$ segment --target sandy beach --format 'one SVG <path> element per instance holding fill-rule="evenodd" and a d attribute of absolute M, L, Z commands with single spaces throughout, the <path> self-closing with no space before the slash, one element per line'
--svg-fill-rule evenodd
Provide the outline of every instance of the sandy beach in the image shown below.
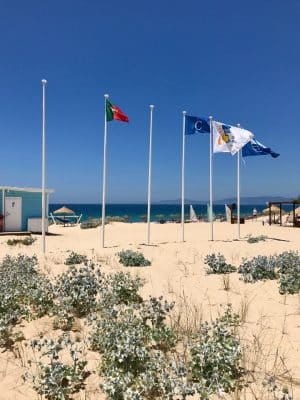
<path fill-rule="evenodd" d="M 142 223 L 112 223 L 106 226 L 106 249 L 101 249 L 100 228 L 82 230 L 79 226 L 73 227 L 51 226 L 46 241 L 46 257 L 41 254 L 41 235 L 32 235 L 38 239 L 30 246 L 8 246 L 6 242 L 11 236 L 0 236 L 0 251 L 1 259 L 6 255 L 15 255 L 20 254 L 37 255 L 41 270 L 51 277 L 55 276 L 68 269 L 64 262 L 68 254 L 72 251 L 85 255 L 100 265 L 104 272 L 125 271 L 142 276 L 146 282 L 142 292 L 143 297 L 150 295 L 159 296 L 176 301 L 176 310 L 194 321 L 209 320 L 219 315 L 224 305 L 230 303 L 235 311 L 242 313 L 244 318 L 242 341 L 247 348 L 245 364 L 250 368 L 259 364 L 262 379 L 266 373 L 276 373 L 283 385 L 287 385 L 291 390 L 295 399 L 300 398 L 300 299 L 298 295 L 279 295 L 277 281 L 260 281 L 256 283 L 243 283 L 238 273 L 230 273 L 225 291 L 223 275 L 206 275 L 204 260 L 206 255 L 214 252 L 223 254 L 228 262 L 239 266 L 243 258 L 249 258 L 259 255 L 270 255 L 289 250 L 299 251 L 299 229 L 290 227 L 269 226 L 258 221 L 246 221 L 245 225 L 241 225 L 241 240 L 237 240 L 237 226 L 224 222 L 214 223 L 214 242 L 209 241 L 209 223 L 190 223 L 185 225 L 185 243 L 180 242 L 181 228 L 180 224 L 151 224 L 151 246 L 146 246 L 147 225 Z M 11 400 L 15 399 L 26 400 L 39 398 L 28 383 L 24 383 L 20 376 L 26 371 L 25 361 L 28 357 L 23 341 L 19 345 L 19 358 L 14 352 L 0 352 L 0 400 Z M 135 267 L 125 268 L 120 265 L 116 253 L 123 249 L 140 250 L 151 263 L 150 267 Z M 21 328 L 27 341 L 38 336 L 40 332 L 51 335 L 51 323 L 46 316 L 38 320 L 22 323 Z M 99 382 L 96 372 L 88 380 L 86 391 L 73 397 L 80 399 L 105 399 L 98 386 Z M 245 399 L 273 399 L 258 382 L 255 395 L 252 388 L 245 392 Z M 246 242 L 248 236 L 266 235 L 268 239 L 264 242 L 250 244 Z M 98 361 L 94 353 L 88 350 L 87 357 L 90 366 L 96 370 Z M 82 327 L 81 335 L 85 336 L 85 327 Z"/>

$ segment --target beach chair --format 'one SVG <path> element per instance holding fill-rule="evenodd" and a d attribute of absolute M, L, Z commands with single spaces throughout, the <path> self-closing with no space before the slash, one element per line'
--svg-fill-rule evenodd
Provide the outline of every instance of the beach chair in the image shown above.
<path fill-rule="evenodd" d="M 74 215 L 75 216 L 70 216 L 68 221 L 67 222 L 67 226 L 75 226 L 79 224 L 81 220 L 82 216 L 82 214 L 78 215 L 80 216 Z"/>
<path fill-rule="evenodd" d="M 78 225 L 80 222 L 83 214 L 77 215 L 55 216 L 51 213 L 50 213 L 50 216 L 52 220 L 55 225 L 72 226 Z"/>

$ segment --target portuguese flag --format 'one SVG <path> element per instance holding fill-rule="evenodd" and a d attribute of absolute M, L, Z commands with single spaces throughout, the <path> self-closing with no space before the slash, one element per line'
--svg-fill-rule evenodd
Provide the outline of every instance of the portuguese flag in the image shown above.
<path fill-rule="evenodd" d="M 107 100 L 106 101 L 106 119 L 107 121 L 118 120 L 124 122 L 129 122 L 129 121 L 128 117 L 124 114 L 120 108 L 112 104 Z"/>

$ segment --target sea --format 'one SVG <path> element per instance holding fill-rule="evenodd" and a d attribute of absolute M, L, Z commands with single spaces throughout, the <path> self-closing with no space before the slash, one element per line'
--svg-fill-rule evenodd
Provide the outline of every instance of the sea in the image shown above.
<path fill-rule="evenodd" d="M 129 222 L 141 222 L 145 221 L 147 210 L 147 204 L 106 204 L 106 216 L 116 216 L 123 217 L 127 215 Z M 90 218 L 101 218 L 101 204 L 70 204 L 49 204 L 49 212 L 53 212 L 63 206 L 67 207 L 74 211 L 76 215 L 82 214 L 82 221 L 86 221 Z M 181 217 L 181 204 L 151 204 L 151 221 L 157 221 L 162 219 L 169 220 L 179 220 Z M 253 216 L 253 210 L 255 207 L 259 215 L 265 207 L 266 209 L 266 204 L 259 204 L 255 205 L 241 205 L 240 212 L 241 217 Z M 207 205 L 199 205 L 195 204 L 193 207 L 197 216 L 203 219 L 207 218 Z M 224 205 L 214 204 L 213 211 L 216 217 L 225 217 L 225 209 Z M 186 218 L 188 219 L 190 206 L 186 204 L 185 209 Z"/>

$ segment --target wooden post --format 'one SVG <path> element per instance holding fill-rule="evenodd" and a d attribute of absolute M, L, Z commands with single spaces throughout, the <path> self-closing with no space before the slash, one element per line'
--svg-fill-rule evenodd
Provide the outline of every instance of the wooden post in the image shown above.
<path fill-rule="evenodd" d="M 280 203 L 280 226 L 282 226 L 282 203 Z"/>
<path fill-rule="evenodd" d="M 295 204 L 293 201 L 293 227 L 297 226 L 296 225 L 296 221 L 295 208 Z"/>
<path fill-rule="evenodd" d="M 269 203 L 269 225 L 273 224 L 272 223 L 272 216 L 271 209 L 272 203 Z"/>

